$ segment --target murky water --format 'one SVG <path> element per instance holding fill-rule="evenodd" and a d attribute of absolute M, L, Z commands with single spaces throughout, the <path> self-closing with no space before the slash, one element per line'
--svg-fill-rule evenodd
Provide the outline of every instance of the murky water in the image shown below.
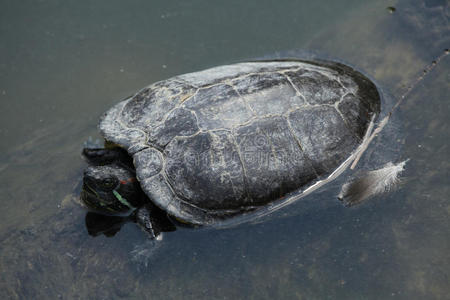
<path fill-rule="evenodd" d="M 446 0 L 376 1 L 221 1 L 132 1 L 73 1 L 2 1 L 0 12 L 0 201 L 0 296 L 4 298 L 90 298 L 94 299 L 127 298 L 178 298 L 387 299 L 448 299 L 450 271 L 449 129 L 450 58 L 446 57 L 425 80 L 418 85 L 399 109 L 395 148 L 402 144 L 398 159 L 410 158 L 400 188 L 353 208 L 345 208 L 336 200 L 334 188 L 315 194 L 265 222 L 223 230 L 180 230 L 165 235 L 162 243 L 151 243 L 136 225 L 128 224 L 112 238 L 89 236 L 84 225 L 85 212 L 74 200 L 84 166 L 80 153 L 83 143 L 89 136 L 98 137 L 96 126 L 98 117 L 116 102 L 152 82 L 182 73 L 256 57 L 264 57 L 287 51 L 314 53 L 342 60 L 358 68 L 376 80 L 384 90 L 395 98 L 420 74 L 423 68 L 450 46 L 449 8 Z M 281 218 L 291 209 L 297 213 Z"/>

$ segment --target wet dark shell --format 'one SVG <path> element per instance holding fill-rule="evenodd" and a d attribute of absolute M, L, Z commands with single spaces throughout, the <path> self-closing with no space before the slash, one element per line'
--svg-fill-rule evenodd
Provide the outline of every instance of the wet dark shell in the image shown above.
<path fill-rule="evenodd" d="M 198 72 L 178 76 L 152 84 L 132 97 L 117 104 L 106 113 L 100 122 L 100 129 L 105 138 L 122 146 L 133 156 L 138 179 L 149 199 L 172 215 L 183 221 L 195 224 L 209 224 L 221 219 L 246 212 L 299 192 L 331 174 L 360 145 L 372 116 L 380 110 L 380 97 L 374 84 L 362 74 L 345 65 L 333 62 L 314 62 L 291 60 L 279 60 L 242 63 L 217 67 Z"/>

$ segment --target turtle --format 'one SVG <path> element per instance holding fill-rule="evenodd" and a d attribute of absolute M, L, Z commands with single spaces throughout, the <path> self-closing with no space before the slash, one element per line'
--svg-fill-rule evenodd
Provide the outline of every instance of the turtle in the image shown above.
<path fill-rule="evenodd" d="M 361 72 L 341 62 L 325 60 L 288 59 L 279 59 L 248 61 L 214 67 L 204 70 L 177 76 L 151 84 L 110 108 L 100 119 L 99 130 L 105 141 L 104 148 L 84 148 L 83 153 L 90 163 L 84 172 L 81 198 L 86 205 L 96 213 L 109 214 L 122 214 L 138 223 L 154 238 L 162 231 L 174 231 L 174 224 L 192 226 L 208 226 L 267 209 L 296 199 L 316 185 L 323 183 L 354 155 L 365 139 L 370 125 L 380 115 L 381 95 L 374 82 Z"/>

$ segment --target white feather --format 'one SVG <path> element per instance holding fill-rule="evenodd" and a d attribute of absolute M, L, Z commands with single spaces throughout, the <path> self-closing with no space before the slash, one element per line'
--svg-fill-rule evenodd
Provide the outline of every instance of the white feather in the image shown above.
<path fill-rule="evenodd" d="M 369 171 L 359 176 L 344 184 L 338 197 L 345 205 L 350 206 L 361 203 L 364 200 L 372 196 L 386 192 L 390 190 L 398 183 L 400 174 L 404 169 L 407 160 L 406 160 L 397 164 L 390 162 L 380 169 Z"/>

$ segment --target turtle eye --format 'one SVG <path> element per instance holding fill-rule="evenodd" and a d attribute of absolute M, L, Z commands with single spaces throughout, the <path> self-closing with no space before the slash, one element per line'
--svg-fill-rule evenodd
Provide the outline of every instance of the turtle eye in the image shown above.
<path fill-rule="evenodd" d="M 102 183 L 104 187 L 109 188 L 111 188 L 115 186 L 117 181 L 112 178 L 106 178 Z"/>

